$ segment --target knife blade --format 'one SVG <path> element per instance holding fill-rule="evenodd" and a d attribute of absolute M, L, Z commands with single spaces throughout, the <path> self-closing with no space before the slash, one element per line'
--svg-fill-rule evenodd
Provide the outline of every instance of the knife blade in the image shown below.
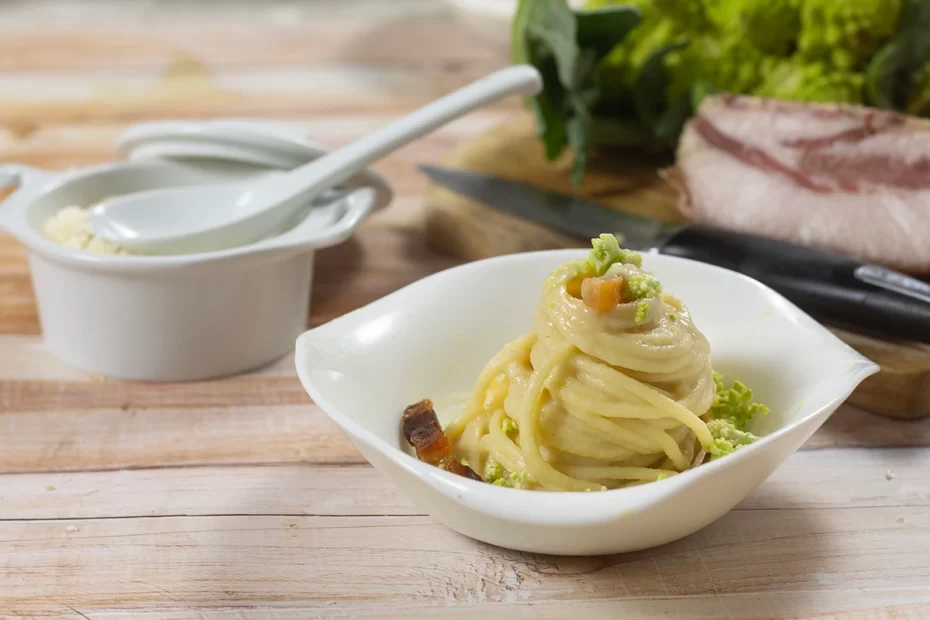
<path fill-rule="evenodd" d="M 882 266 L 857 261 L 842 255 L 756 235 L 716 229 L 690 224 L 672 224 L 656 219 L 623 212 L 583 199 L 556 193 L 526 184 L 471 171 L 426 165 L 419 167 L 434 183 L 503 212 L 529 220 L 577 238 L 593 238 L 604 232 L 615 233 L 624 247 L 641 251 L 651 251 L 698 260 L 740 272 L 766 284 L 818 319 L 831 324 L 877 335 L 930 342 L 930 284 Z"/>

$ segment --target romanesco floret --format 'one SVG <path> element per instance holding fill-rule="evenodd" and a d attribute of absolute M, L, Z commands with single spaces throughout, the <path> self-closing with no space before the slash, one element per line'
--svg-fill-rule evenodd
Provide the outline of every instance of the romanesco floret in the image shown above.
<path fill-rule="evenodd" d="M 740 36 L 762 53 L 785 56 L 794 50 L 800 29 L 800 0 L 706 0 L 706 12 L 713 25 L 721 32 Z"/>
<path fill-rule="evenodd" d="M 838 70 L 821 63 L 813 63 L 805 64 L 797 59 L 793 59 L 779 63 L 773 67 L 763 83 L 753 94 L 765 97 L 813 102 L 835 102 L 855 104 L 862 104 L 865 79 L 862 73 Z"/>
<path fill-rule="evenodd" d="M 640 273 L 626 279 L 624 283 L 624 298 L 635 301 L 656 296 L 661 292 L 662 289 L 660 281 L 652 275 L 647 273 Z"/>
<path fill-rule="evenodd" d="M 512 488 L 513 485 L 507 479 L 502 477 L 503 478 L 498 478 L 491 482 L 492 485 L 496 486 Z"/>
<path fill-rule="evenodd" d="M 526 473 L 521 471 L 522 472 L 515 472 L 510 474 L 510 478 L 512 485 L 517 488 L 522 488 L 526 486 L 530 479 Z"/>
<path fill-rule="evenodd" d="M 623 41 L 613 48 L 601 62 L 598 69 L 598 81 L 602 86 L 601 103 L 608 104 L 616 102 L 630 104 L 630 89 L 634 87 L 644 65 L 654 53 L 676 42 L 684 39 L 683 33 L 676 23 L 659 15 L 648 2 L 642 2 L 646 6 L 641 7 L 644 20 L 626 36 Z"/>
<path fill-rule="evenodd" d="M 665 63 L 670 79 L 666 97 L 673 101 L 685 94 L 691 93 L 695 84 L 707 84 L 714 90 L 745 93 L 751 91 L 759 86 L 773 60 L 763 54 L 738 35 L 724 36 L 703 36 L 692 39 L 689 45 L 680 51 L 668 54 Z"/>
<path fill-rule="evenodd" d="M 903 4 L 902 0 L 803 0 L 801 7 L 801 29 L 798 39 L 798 47 L 804 57 L 823 60 L 840 69 L 852 69 L 860 67 L 882 44 L 895 34 Z"/>
<path fill-rule="evenodd" d="M 714 373 L 715 393 L 711 408 L 711 412 L 714 418 L 729 421 L 735 425 L 737 429 L 744 430 L 755 415 L 768 415 L 769 409 L 764 405 L 753 401 L 753 391 L 737 380 L 730 389 L 726 388 L 723 375 L 719 373 Z"/>
<path fill-rule="evenodd" d="M 712 460 L 729 454 L 737 449 L 750 444 L 755 441 L 757 437 L 747 432 L 738 429 L 734 423 L 728 420 L 722 419 L 712 419 L 706 423 L 714 439 L 713 443 L 706 449 L 711 455 Z"/>
<path fill-rule="evenodd" d="M 707 13 L 707 0 L 653 0 L 653 6 L 663 16 L 678 23 L 683 28 L 690 31 L 695 31 L 707 29 L 711 25 Z"/>
<path fill-rule="evenodd" d="M 634 317 L 634 322 L 637 324 L 643 323 L 646 319 L 648 315 L 649 307 L 649 303 L 645 300 L 639 302 L 636 309 L 636 313 Z"/>
<path fill-rule="evenodd" d="M 589 255 L 588 261 L 594 269 L 597 276 L 603 276 L 613 264 L 620 263 L 633 265 L 638 267 L 642 266 L 642 258 L 639 253 L 621 248 L 615 236 L 610 234 L 602 234 L 596 239 L 592 239 L 592 250 Z"/>

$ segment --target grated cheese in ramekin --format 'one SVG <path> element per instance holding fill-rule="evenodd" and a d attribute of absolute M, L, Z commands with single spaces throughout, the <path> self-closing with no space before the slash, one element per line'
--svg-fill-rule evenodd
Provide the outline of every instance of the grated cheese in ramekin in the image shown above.
<path fill-rule="evenodd" d="M 95 236 L 89 221 L 89 210 L 78 206 L 68 206 L 59 210 L 47 220 L 43 227 L 43 234 L 52 241 L 65 246 L 85 251 L 104 254 L 130 254 L 131 252 L 117 245 Z"/>

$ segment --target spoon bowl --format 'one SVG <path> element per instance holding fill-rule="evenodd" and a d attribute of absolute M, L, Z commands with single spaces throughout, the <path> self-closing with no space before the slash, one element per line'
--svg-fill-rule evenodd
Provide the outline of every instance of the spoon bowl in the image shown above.
<path fill-rule="evenodd" d="M 392 151 L 473 110 L 503 97 L 516 94 L 534 95 L 542 88 L 542 79 L 537 70 L 529 65 L 518 65 L 498 71 L 437 100 L 346 146 L 278 177 L 264 178 L 246 186 L 230 187 L 203 187 L 146 192 L 116 197 L 95 206 L 90 217 L 91 227 L 99 237 L 135 251 L 157 254 L 167 254 L 215 250 L 255 240 L 292 215 L 299 207 L 324 191 L 333 188 Z"/>
<path fill-rule="evenodd" d="M 124 202 L 120 199 L 102 202 L 90 210 L 89 221 L 96 235 L 106 239 L 117 240 L 119 244 L 144 254 L 177 254 L 215 251 L 246 244 L 262 237 L 279 228 L 301 206 L 308 202 L 307 198 L 299 196 L 278 204 L 280 208 L 267 213 L 263 212 L 259 203 L 262 181 L 251 180 L 247 182 L 203 185 L 192 187 L 160 188 L 129 194 Z M 218 226 L 213 214 L 218 208 L 222 208 L 228 223 Z M 271 173 L 263 176 L 275 180 L 280 179 L 283 173 Z M 119 211 L 117 218 L 111 215 L 114 209 Z"/>

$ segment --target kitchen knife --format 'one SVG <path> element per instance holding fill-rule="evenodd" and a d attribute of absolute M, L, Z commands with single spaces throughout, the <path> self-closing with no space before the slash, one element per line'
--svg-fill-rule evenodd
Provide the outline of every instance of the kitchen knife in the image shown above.
<path fill-rule="evenodd" d="M 432 181 L 457 193 L 507 213 L 527 219 L 569 235 L 589 239 L 606 232 L 615 233 L 623 247 L 694 259 L 740 272 L 768 285 L 806 311 L 825 322 L 878 335 L 930 342 L 930 284 L 878 265 L 859 262 L 842 255 L 755 235 L 714 229 L 690 224 L 671 224 L 659 220 L 620 211 L 581 199 L 551 192 L 525 184 L 470 171 L 432 166 L 420 166 Z"/>

